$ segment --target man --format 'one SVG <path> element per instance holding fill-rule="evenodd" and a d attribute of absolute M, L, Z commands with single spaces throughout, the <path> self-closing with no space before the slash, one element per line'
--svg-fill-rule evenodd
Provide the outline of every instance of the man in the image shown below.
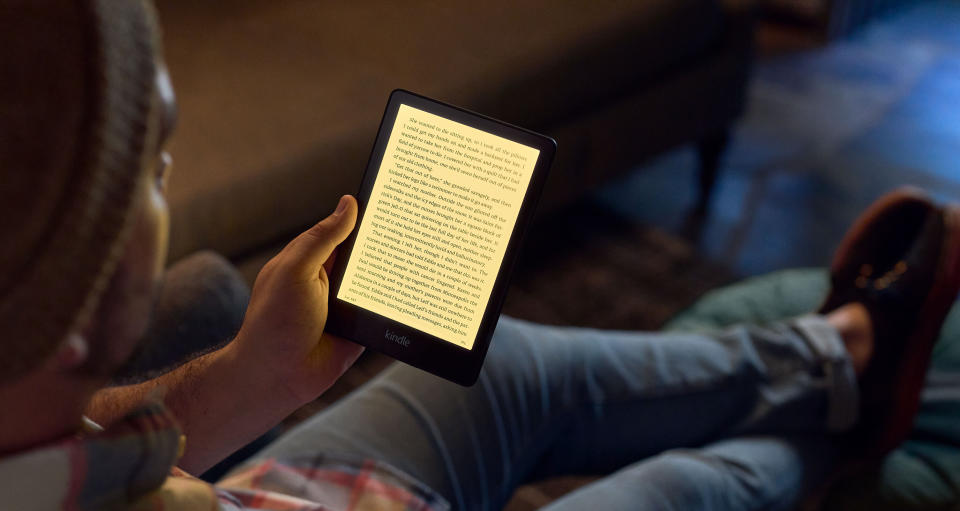
<path fill-rule="evenodd" d="M 13 1 L 0 6 L 0 56 L 6 76 L 0 86 L 1 207 L 0 376 L 0 504 L 5 509 L 498 509 L 521 482 L 571 472 L 613 474 L 553 504 L 555 509 L 771 509 L 790 508 L 808 484 L 822 480 L 836 462 L 835 434 L 852 431 L 861 441 L 852 454 L 873 460 L 898 444 L 908 433 L 933 341 L 958 288 L 957 209 L 939 209 L 911 191 L 894 194 L 867 213 L 842 246 L 833 269 L 835 290 L 819 314 L 765 327 L 743 326 L 716 336 L 649 334 L 541 326 L 502 316 L 479 384 L 467 390 L 399 364 L 329 410 L 309 420 L 227 476 L 214 488 L 186 474 L 201 472 L 322 393 L 356 360 L 363 348 L 323 332 L 327 311 L 327 274 L 336 248 L 356 225 L 357 201 L 344 195 L 334 213 L 292 241 L 258 275 L 242 328 L 230 344 L 138 386 L 106 387 L 134 352 L 146 329 L 166 256 L 168 217 L 163 191 L 171 158 L 162 150 L 175 120 L 172 89 L 161 60 L 152 11 L 143 1 Z"/>

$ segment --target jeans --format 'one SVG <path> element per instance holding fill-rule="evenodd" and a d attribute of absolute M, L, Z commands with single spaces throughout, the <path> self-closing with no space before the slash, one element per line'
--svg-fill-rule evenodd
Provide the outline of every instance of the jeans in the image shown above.
<path fill-rule="evenodd" d="M 736 509 L 791 509 L 806 489 L 827 475 L 835 452 L 829 432 L 846 430 L 856 421 L 857 395 L 855 375 L 838 334 L 821 317 L 809 316 L 766 326 L 739 326 L 717 334 L 647 333 L 547 326 L 501 316 L 479 382 L 468 389 L 399 363 L 331 407 L 299 425 L 256 456 L 282 458 L 309 452 L 340 453 L 385 461 L 438 491 L 458 510 L 501 510 L 518 485 L 547 477 L 568 474 L 605 474 L 603 478 L 552 503 L 548 509 L 653 509 L 657 510 Z"/>

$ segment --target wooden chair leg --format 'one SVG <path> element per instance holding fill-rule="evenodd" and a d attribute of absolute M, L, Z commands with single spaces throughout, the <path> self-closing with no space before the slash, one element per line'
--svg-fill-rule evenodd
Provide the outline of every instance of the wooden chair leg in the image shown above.
<path fill-rule="evenodd" d="M 729 131 L 724 131 L 718 134 L 709 136 L 701 141 L 698 146 L 700 168 L 699 183 L 699 193 L 696 209 L 698 213 L 706 213 L 709 207 L 717 177 L 721 160 L 728 146 L 729 140 Z"/>

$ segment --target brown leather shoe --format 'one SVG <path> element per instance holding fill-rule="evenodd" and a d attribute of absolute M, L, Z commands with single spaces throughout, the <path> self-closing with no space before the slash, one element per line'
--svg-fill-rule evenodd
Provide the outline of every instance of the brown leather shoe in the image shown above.
<path fill-rule="evenodd" d="M 820 313 L 827 313 L 845 304 L 858 301 L 861 297 L 864 279 L 876 278 L 890 269 L 900 271 L 904 267 L 897 267 L 914 243 L 927 216 L 936 209 L 935 203 L 921 190 L 911 187 L 903 187 L 881 197 L 856 219 L 836 250 L 830 270 L 832 284 L 830 293 L 820 309 Z"/>
<path fill-rule="evenodd" d="M 934 344 L 944 320 L 960 291 L 960 208 L 953 206 L 938 208 L 921 192 L 915 189 L 900 189 L 881 198 L 858 219 L 838 249 L 831 268 L 832 289 L 819 312 L 827 313 L 846 303 L 860 302 L 869 311 L 875 335 L 873 355 L 859 380 L 861 393 L 859 422 L 850 435 L 851 445 L 855 454 L 864 459 L 878 459 L 901 444 L 911 431 Z"/>

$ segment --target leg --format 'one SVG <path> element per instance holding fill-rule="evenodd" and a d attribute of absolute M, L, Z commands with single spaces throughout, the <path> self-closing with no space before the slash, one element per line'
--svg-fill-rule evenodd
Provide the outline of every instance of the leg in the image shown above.
<path fill-rule="evenodd" d="M 257 456 L 282 458 L 320 452 L 352 454 L 389 462 L 442 494 L 458 509 L 500 509 L 518 484 L 534 478 L 569 472 L 607 473 L 668 448 L 699 445 L 719 437 L 761 428 L 825 431 L 832 407 L 854 409 L 856 382 L 836 331 L 817 318 L 765 328 L 739 327 L 718 336 L 647 334 L 544 326 L 501 316 L 485 367 L 477 386 L 465 389 L 404 365 L 398 365 L 321 414 L 299 426 Z M 830 401 L 828 393 L 847 396 Z"/>
<path fill-rule="evenodd" d="M 729 134 L 726 130 L 721 133 L 709 136 L 702 140 L 698 145 L 700 163 L 699 192 L 697 206 L 697 213 L 705 213 L 708 209 L 714 186 L 716 181 L 721 159 L 727 147 L 729 140 Z"/>
<path fill-rule="evenodd" d="M 550 511 L 593 509 L 613 510 L 631 509 L 675 511 L 724 510 L 794 510 L 804 494 L 822 482 L 822 475 L 828 472 L 833 463 L 836 450 L 828 437 L 821 435 L 778 437 L 740 437 L 719 442 L 697 450 L 680 449 L 668 451 L 623 469 L 603 479 L 564 496 L 547 507 Z"/>

